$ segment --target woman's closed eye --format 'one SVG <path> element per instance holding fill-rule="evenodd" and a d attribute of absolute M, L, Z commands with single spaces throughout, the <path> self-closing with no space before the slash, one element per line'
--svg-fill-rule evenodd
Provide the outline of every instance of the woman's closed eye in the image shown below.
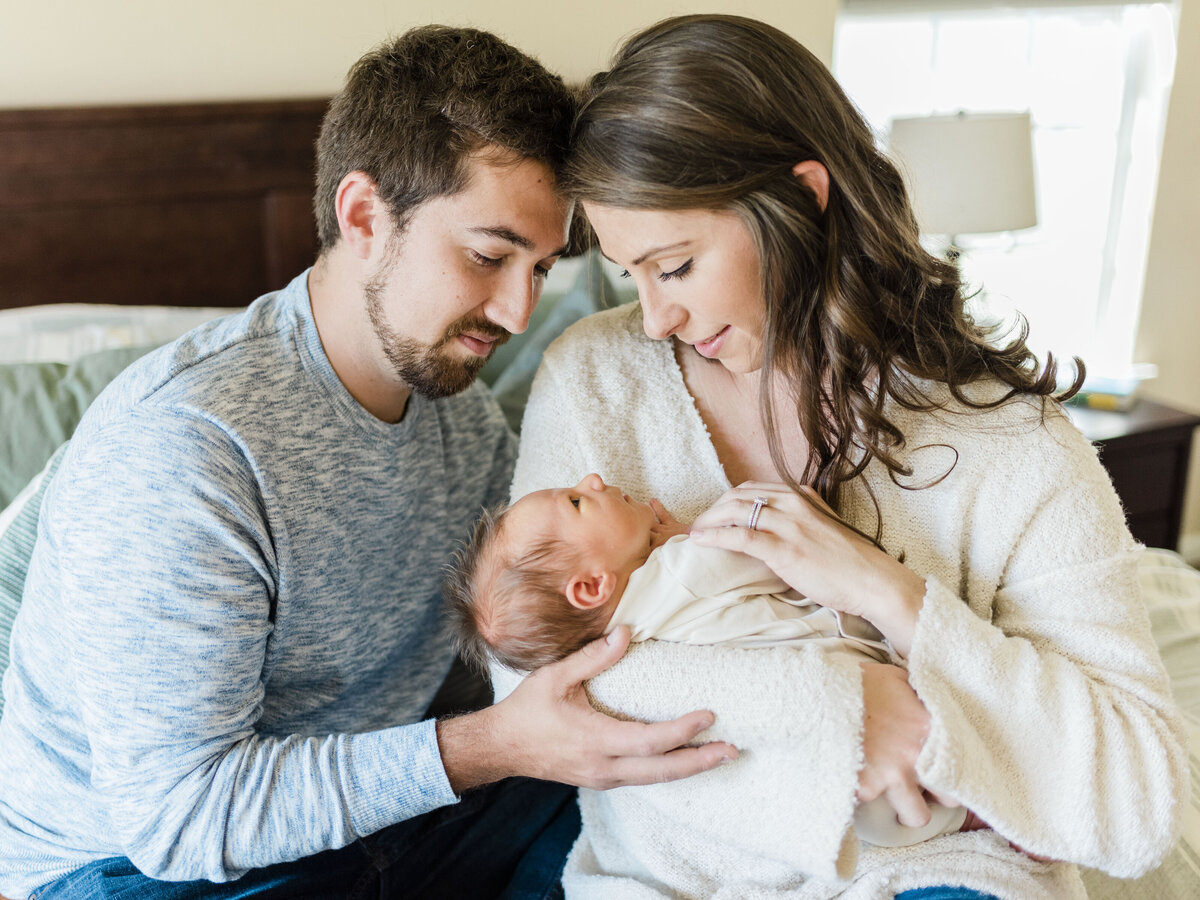
<path fill-rule="evenodd" d="M 690 258 L 673 270 L 661 273 L 657 276 L 660 281 L 665 281 L 682 278 L 689 274 L 691 270 L 694 258 Z M 627 278 L 631 277 L 628 270 L 623 269 L 620 273 L 620 278 Z"/>
<path fill-rule="evenodd" d="M 658 277 L 660 281 L 668 281 L 674 279 L 680 279 L 687 276 L 691 270 L 693 262 L 693 257 L 689 259 L 672 271 L 662 272 Z"/>

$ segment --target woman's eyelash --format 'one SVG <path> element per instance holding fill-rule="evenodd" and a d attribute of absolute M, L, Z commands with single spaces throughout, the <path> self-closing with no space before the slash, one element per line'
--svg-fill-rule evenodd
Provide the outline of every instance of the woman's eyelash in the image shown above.
<path fill-rule="evenodd" d="M 661 281 L 682 278 L 689 274 L 693 263 L 693 259 L 689 259 L 674 270 L 662 273 L 658 276 Z M 622 270 L 619 277 L 624 278 L 630 278 L 630 273 L 626 270 Z"/>
<path fill-rule="evenodd" d="M 659 275 L 660 281 L 666 281 L 674 279 L 679 279 L 685 277 L 690 271 L 694 260 L 690 258 L 674 270 L 668 272 L 664 272 Z"/>

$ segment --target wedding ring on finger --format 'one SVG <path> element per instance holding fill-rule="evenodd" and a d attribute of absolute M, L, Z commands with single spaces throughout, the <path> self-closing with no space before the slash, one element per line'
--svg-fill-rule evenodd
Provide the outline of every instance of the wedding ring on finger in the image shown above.
<path fill-rule="evenodd" d="M 747 526 L 748 530 L 752 531 L 756 530 L 762 509 L 769 504 L 768 498 L 761 496 L 756 496 L 753 500 L 753 505 L 748 519 Z"/>

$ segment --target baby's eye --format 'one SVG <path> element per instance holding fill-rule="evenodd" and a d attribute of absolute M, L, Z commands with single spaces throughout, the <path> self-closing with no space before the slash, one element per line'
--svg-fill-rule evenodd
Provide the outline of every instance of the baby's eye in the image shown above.
<path fill-rule="evenodd" d="M 580 499 L 577 495 L 570 498 L 571 505 L 578 509 L 580 505 Z"/>

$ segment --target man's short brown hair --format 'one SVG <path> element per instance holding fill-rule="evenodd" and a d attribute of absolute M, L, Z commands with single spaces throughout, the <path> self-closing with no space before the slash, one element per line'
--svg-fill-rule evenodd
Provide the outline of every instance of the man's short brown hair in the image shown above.
<path fill-rule="evenodd" d="M 349 172 L 363 171 L 374 181 L 398 228 L 403 228 L 409 213 L 425 201 L 458 192 L 466 185 L 468 153 L 490 144 L 545 164 L 557 175 L 565 161 L 574 106 L 572 96 L 559 77 L 550 73 L 540 63 L 490 33 L 474 29 L 432 25 L 413 29 L 369 52 L 350 69 L 343 89 L 330 101 L 317 142 L 317 167 L 314 206 L 321 253 L 333 248 L 340 236 L 335 205 L 337 186 Z"/>

